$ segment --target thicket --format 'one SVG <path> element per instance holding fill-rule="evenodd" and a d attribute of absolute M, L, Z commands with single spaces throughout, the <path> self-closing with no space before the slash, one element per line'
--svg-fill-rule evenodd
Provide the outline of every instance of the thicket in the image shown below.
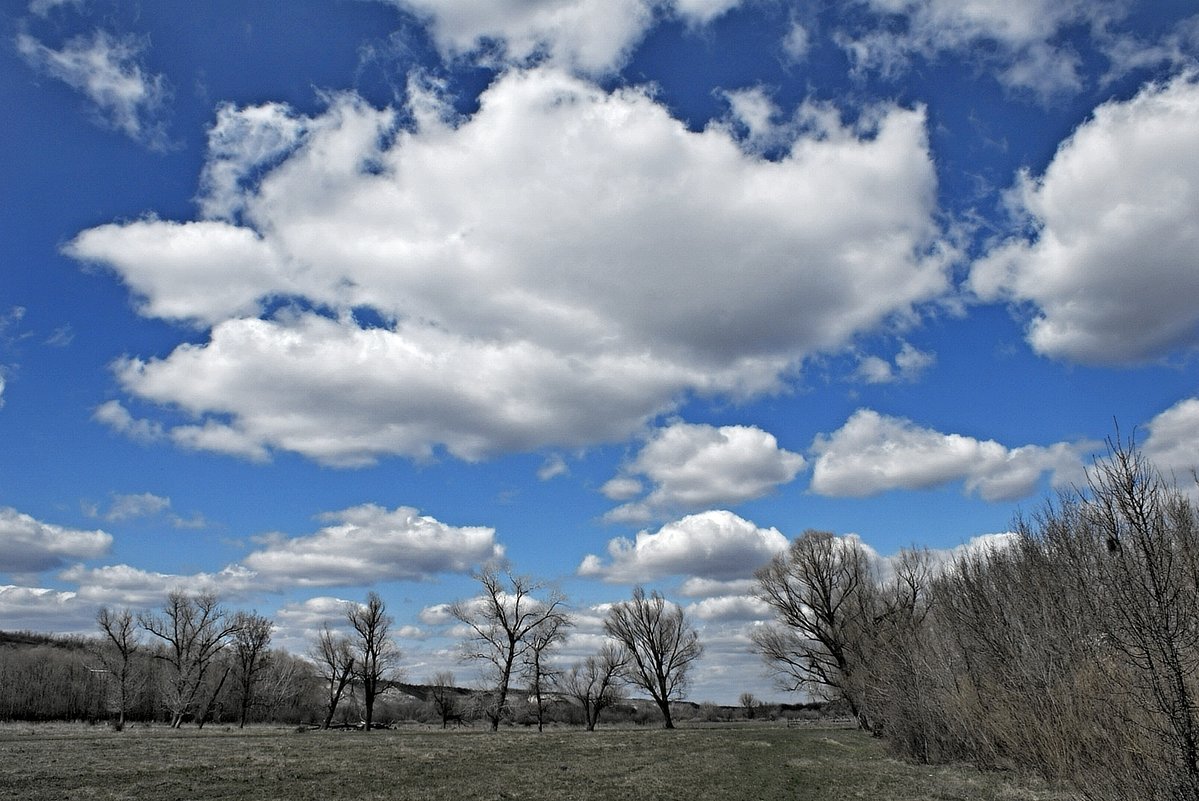
<path fill-rule="evenodd" d="M 891 563 L 877 564 L 856 541 L 809 531 L 758 575 L 760 594 L 776 610 L 778 622 L 755 634 L 756 644 L 767 661 L 791 685 L 845 700 L 865 728 L 888 740 L 897 751 L 922 762 L 969 761 L 982 768 L 1017 768 L 1074 785 L 1089 800 L 1199 801 L 1199 537 L 1199 513 L 1190 496 L 1162 477 L 1132 444 L 1115 442 L 1091 471 L 1087 486 L 1059 496 L 1034 515 L 1018 520 L 1010 543 L 975 549 L 944 565 L 934 565 L 927 552 L 910 551 Z"/>

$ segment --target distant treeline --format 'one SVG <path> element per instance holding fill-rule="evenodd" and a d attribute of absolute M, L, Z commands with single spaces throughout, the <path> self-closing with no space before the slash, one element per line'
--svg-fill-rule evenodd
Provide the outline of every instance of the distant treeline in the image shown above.
<path fill-rule="evenodd" d="M 0 633 L 0 720 L 47 721 L 63 720 L 100 722 L 115 719 L 117 712 L 114 701 L 116 677 L 106 665 L 106 642 L 98 637 L 62 636 L 21 631 Z M 271 669 L 261 675 L 249 715 L 250 722 L 270 721 L 299 724 L 313 719 L 320 704 L 316 675 L 308 663 L 278 649 L 269 653 Z M 170 716 L 163 695 L 165 664 L 155 648 L 148 647 L 132 655 L 126 719 L 144 722 L 169 722 Z M 227 681 L 211 701 L 214 719 L 235 720 L 239 705 L 236 688 Z"/>
<path fill-rule="evenodd" d="M 116 720 L 114 678 L 100 657 L 107 644 L 100 637 L 0 631 L 0 721 L 66 721 L 107 722 Z M 320 726 L 326 709 L 323 682 L 315 665 L 278 648 L 269 653 L 270 670 L 261 676 L 247 722 Z M 394 682 L 381 695 L 376 721 L 383 726 L 409 722 L 441 723 L 438 697 L 444 693 L 452 697 L 448 717 L 453 724 L 468 724 L 480 718 L 485 693 L 468 688 Z M 791 704 L 764 704 L 748 696 L 740 706 L 721 706 L 709 703 L 675 702 L 675 717 L 680 720 L 729 721 L 749 718 L 815 720 L 846 714 L 844 705 L 815 702 Z M 168 667 L 153 648 L 137 653 L 126 721 L 169 725 L 172 716 L 162 692 Z M 658 724 L 657 707 L 648 700 L 622 699 L 603 711 L 605 724 Z M 240 700 L 236 688 L 227 681 L 210 704 L 209 720 L 215 724 L 239 723 Z M 557 694 L 545 710 L 545 721 L 571 725 L 586 724 L 581 707 Z M 331 725 L 335 727 L 360 728 L 362 717 L 360 692 L 351 687 Z M 517 700 L 511 720 L 514 725 L 536 725 L 534 705 Z M 529 690 L 517 692 L 519 698 L 528 698 Z"/>

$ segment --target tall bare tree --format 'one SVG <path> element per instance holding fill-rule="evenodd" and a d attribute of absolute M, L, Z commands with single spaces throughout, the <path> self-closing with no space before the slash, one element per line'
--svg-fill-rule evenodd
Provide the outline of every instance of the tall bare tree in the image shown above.
<path fill-rule="evenodd" d="M 310 654 L 325 687 L 325 713 L 321 728 L 328 729 L 331 724 L 346 687 L 351 683 L 354 673 L 355 658 L 349 638 L 342 635 L 335 635 L 326 622 L 311 649 Z"/>
<path fill-rule="evenodd" d="M 530 631 L 527 637 L 528 646 L 523 659 L 524 664 L 523 675 L 534 697 L 538 726 L 538 731 L 543 731 L 546 689 L 554 683 L 559 673 L 547 659 L 554 648 L 564 642 L 567 636 L 566 631 L 573 624 L 568 615 L 563 614 L 548 618 Z"/>
<path fill-rule="evenodd" d="M 217 656 L 227 645 L 230 637 L 237 629 L 237 623 L 221 606 L 215 594 L 208 592 L 191 595 L 181 590 L 171 591 L 159 613 L 144 613 L 138 616 L 143 629 L 163 642 L 164 648 L 158 656 L 169 666 L 163 696 L 171 717 L 171 728 L 178 728 L 189 713 L 195 712 L 200 691 Z"/>
<path fill-rule="evenodd" d="M 431 689 L 430 698 L 436 712 L 441 720 L 443 729 L 447 727 L 448 723 L 457 713 L 457 694 L 454 690 L 455 675 L 449 671 L 439 671 L 428 681 Z"/>
<path fill-rule="evenodd" d="M 621 648 L 610 642 L 605 644 L 597 654 L 586 657 L 582 662 L 575 664 L 561 676 L 560 687 L 565 694 L 578 701 L 583 708 L 587 731 L 594 731 L 602 711 L 618 702 L 622 696 L 619 675 L 625 664 L 626 655 Z"/>
<path fill-rule="evenodd" d="M 236 630 L 233 635 L 233 661 L 232 665 L 237 684 L 239 713 L 239 728 L 244 728 L 259 677 L 269 665 L 269 646 L 272 634 L 273 621 L 255 612 L 248 613 L 240 612 L 235 616 Z"/>
<path fill-rule="evenodd" d="M 845 701 L 861 725 L 869 729 L 865 691 L 866 681 L 863 649 L 867 647 L 877 588 L 867 554 L 858 541 L 811 529 L 793 541 L 787 551 L 779 554 L 756 573 L 759 596 L 773 609 L 778 621 L 755 629 L 752 634 L 756 648 L 787 689 L 822 692 Z"/>
<path fill-rule="evenodd" d="M 451 614 L 472 631 L 462 645 L 464 659 L 478 661 L 487 664 L 495 689 L 484 710 L 494 732 L 508 712 L 508 694 L 513 673 L 531 646 L 530 634 L 555 619 L 566 620 L 565 596 L 553 589 L 540 599 L 535 594 L 547 590 L 543 585 L 527 577 L 513 574 L 508 566 L 486 565 L 475 577 L 482 584 L 483 594 L 473 601 L 458 601 L 451 605 Z"/>
<path fill-rule="evenodd" d="M 108 675 L 116 679 L 116 704 L 118 716 L 116 727 L 119 732 L 124 728 L 134 685 L 134 656 L 140 646 L 135 615 L 128 609 L 114 610 L 104 606 L 97 614 L 97 622 L 107 641 L 100 649 L 100 659 Z"/>
<path fill-rule="evenodd" d="M 649 597 L 639 585 L 634 590 L 632 599 L 612 605 L 604 625 L 605 631 L 622 646 L 626 656 L 622 677 L 631 684 L 650 694 L 662 713 L 664 728 L 674 729 L 670 703 L 685 696 L 691 668 L 704 651 L 698 633 L 686 618 L 682 608 L 665 600 L 656 590 Z"/>
<path fill-rule="evenodd" d="M 365 730 L 370 731 L 372 727 L 375 700 L 389 679 L 394 679 L 399 668 L 401 653 L 391 634 L 391 627 L 395 620 L 386 613 L 386 604 L 377 593 L 372 591 L 368 595 L 365 604 L 349 603 L 346 608 L 347 621 L 357 634 L 351 643 L 355 653 L 354 674 L 362 684 L 365 713 Z"/>

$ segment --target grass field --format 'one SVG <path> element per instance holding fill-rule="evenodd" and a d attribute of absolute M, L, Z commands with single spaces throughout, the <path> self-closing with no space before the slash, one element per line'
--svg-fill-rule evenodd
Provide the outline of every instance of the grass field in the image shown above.
<path fill-rule="evenodd" d="M 1070 796 L 1018 782 L 1015 777 L 958 767 L 917 766 L 888 757 L 880 743 L 853 730 L 827 727 L 792 729 L 779 725 L 713 727 L 675 730 L 630 729 L 584 732 L 580 730 L 534 731 L 448 731 L 307 732 L 262 728 L 249 730 L 134 728 L 118 734 L 102 727 L 11 725 L 0 727 L 0 797 L 31 801 L 71 799 L 276 799 L 326 801 L 333 799 L 634 799 L 838 801 L 842 799 L 1060 801 Z"/>

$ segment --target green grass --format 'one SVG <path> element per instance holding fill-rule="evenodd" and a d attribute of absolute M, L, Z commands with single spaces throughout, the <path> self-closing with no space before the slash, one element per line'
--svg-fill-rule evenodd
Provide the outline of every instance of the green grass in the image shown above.
<path fill-rule="evenodd" d="M 580 730 L 532 731 L 453 731 L 301 732 L 261 728 L 251 730 L 134 728 L 118 734 L 100 727 L 34 726 L 0 726 L 0 797 L 31 801 L 71 799 L 275 799 L 327 801 L 334 799 L 605 799 L 675 799 L 694 801 L 738 799 L 806 801 L 877 800 L 1061 801 L 1069 796 L 1019 782 L 1016 777 L 966 768 L 917 766 L 888 757 L 881 743 L 852 730 L 820 727 L 791 729 L 778 725 L 712 727 L 675 730 L 625 729 L 587 733 Z"/>

